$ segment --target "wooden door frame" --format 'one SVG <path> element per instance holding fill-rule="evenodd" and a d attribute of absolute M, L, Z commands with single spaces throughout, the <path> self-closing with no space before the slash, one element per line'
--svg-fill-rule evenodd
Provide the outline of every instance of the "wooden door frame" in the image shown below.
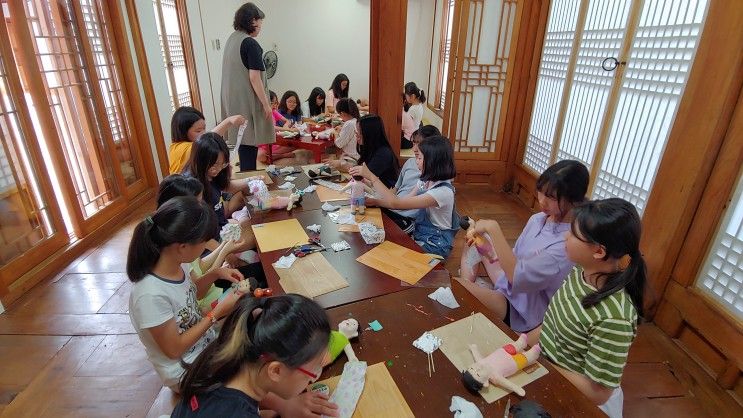
<path fill-rule="evenodd" d="M 699 204 L 672 271 L 656 316 L 657 325 L 672 338 L 678 338 L 687 327 L 703 338 L 705 344 L 725 358 L 725 367 L 715 373 L 716 380 L 724 389 L 733 389 L 743 368 L 743 324 L 710 296 L 695 287 L 695 283 L 715 238 L 725 211 L 731 204 L 731 198 L 741 173 L 743 162 L 743 89 L 741 89 L 734 114 L 705 187 Z"/>
<path fill-rule="evenodd" d="M 29 158 L 35 167 L 40 167 L 42 172 L 37 173 L 36 179 L 39 186 L 39 193 L 43 196 L 54 232 L 41 243 L 31 248 L 22 255 L 11 260 L 5 265 L 0 268 L 0 296 L 6 294 L 12 278 L 19 277 L 47 258 L 49 252 L 58 250 L 69 242 L 69 236 L 66 231 L 61 211 L 53 191 L 46 169 L 41 152 L 37 144 L 38 140 L 35 135 L 26 101 L 21 99 L 15 103 L 19 127 L 26 141 Z M 5 38 L 0 41 L 0 47 L 7 73 L 8 94 L 13 98 L 23 98 L 23 91 L 19 75 L 16 71 L 17 66 L 9 37 Z M 0 9 L 0 34 L 9 35 L 3 11 Z M 12 160 L 12 156 L 8 155 L 8 159 Z"/>
<path fill-rule="evenodd" d="M 401 95 L 404 82 L 405 49 L 407 18 L 407 1 L 401 0 L 370 0 L 370 53 L 369 90 L 370 112 L 376 114 L 382 118 L 389 141 L 395 155 L 399 157 L 401 141 L 402 112 Z"/>
<path fill-rule="evenodd" d="M 723 1 L 713 0 L 709 3 L 707 16 L 694 61 L 666 146 L 643 217 L 643 235 L 641 245 L 648 267 L 650 281 L 646 307 L 651 316 L 655 311 L 669 281 L 673 267 L 680 259 L 681 247 L 688 238 L 688 233 L 694 216 L 703 201 L 702 195 L 713 173 L 713 169 L 727 132 L 730 127 L 743 82 L 743 60 L 739 52 L 743 49 L 743 37 L 731 37 L 730 33 L 739 33 L 743 23 L 743 7 L 728 7 Z M 696 243 L 698 251 L 700 243 Z"/>
<path fill-rule="evenodd" d="M 649 280 L 646 298 L 646 319 L 652 319 L 668 284 L 694 215 L 702 199 L 702 193 L 709 178 L 733 114 L 743 80 L 743 71 L 739 51 L 743 49 L 743 38 L 730 37 L 730 33 L 738 33 L 743 21 L 743 7 L 731 8 L 719 0 L 711 0 L 693 66 L 683 95 L 680 100 L 676 115 L 643 216 L 643 235 L 641 247 L 647 263 Z M 511 153 L 512 159 L 509 164 L 513 190 L 527 205 L 534 206 L 535 184 L 538 174 L 522 164 L 536 89 L 536 81 L 542 48 L 535 46 L 523 113 L 519 123 L 510 132 L 518 133 L 519 147 Z M 548 16 L 544 15 L 540 36 L 542 45 Z"/>
<path fill-rule="evenodd" d="M 81 230 L 81 238 L 64 246 L 52 253 L 45 253 L 43 258 L 29 270 L 15 278 L 11 286 L 0 286 L 1 300 L 6 307 L 41 281 L 52 277 L 77 257 L 93 246 L 110 236 L 110 231 L 123 222 L 129 214 L 153 198 L 155 189 L 159 182 L 154 162 L 143 108 L 138 85 L 138 81 L 132 59 L 132 53 L 127 36 L 128 30 L 124 18 L 124 11 L 119 1 L 106 2 L 113 34 L 113 40 L 119 52 L 122 87 L 125 93 L 125 100 L 132 113 L 132 134 L 131 138 L 140 153 L 144 180 L 129 186 L 129 195 L 125 203 L 123 198 L 115 216 L 103 215 L 96 222 Z M 50 141 L 51 160 L 58 173 L 67 170 L 59 141 Z M 45 135 L 57 136 L 54 122 L 48 112 L 39 112 L 40 124 Z M 74 199 L 74 193 L 66 192 L 74 189 L 68 176 L 62 176 L 59 180 L 65 190 L 63 196 L 68 207 L 76 207 L 77 203 Z M 20 1 L 10 0 L 9 5 L 13 14 L 19 12 L 24 18 L 21 24 L 28 25 L 25 19 L 25 10 Z M 33 88 L 43 90 L 43 83 L 40 77 L 29 77 Z M 29 36 L 24 36 L 22 49 L 33 51 L 33 43 Z M 42 109 L 44 103 L 48 104 L 44 93 L 42 103 L 37 103 Z M 113 204 L 101 210 L 110 214 Z M 143 72 L 142 81 L 146 93 L 147 85 Z M 159 121 L 153 124 L 153 130 L 159 130 Z M 36 63 L 32 58 L 32 66 L 27 68 L 35 67 Z M 27 54 L 21 54 L 21 60 Z"/>
<path fill-rule="evenodd" d="M 153 85 L 146 54 L 136 6 L 134 0 L 125 0 L 125 6 L 130 28 L 134 47 L 134 53 L 137 58 L 137 64 L 148 111 L 148 115 L 152 129 L 156 151 L 157 162 L 163 177 L 169 175 L 169 169 L 168 154 L 165 147 L 164 136 L 160 119 Z M 122 31 L 123 32 L 115 31 L 117 35 L 122 36 L 125 42 L 122 43 L 117 40 L 121 45 L 126 45 L 128 53 L 127 56 L 131 65 L 132 52 L 128 48 L 129 45 L 125 35 L 128 32 Z M 117 7 L 112 8 L 119 14 L 122 30 L 125 26 L 123 24 L 123 12 L 120 10 L 118 1 L 116 1 Z M 155 177 L 156 184 L 160 181 Z M 142 116 L 144 122 L 144 115 L 142 111 Z M 151 154 L 149 147 L 147 151 Z M 134 74 L 132 69 L 132 79 Z M 142 103 L 141 98 L 138 103 Z M 136 90 L 138 96 L 139 90 Z"/>

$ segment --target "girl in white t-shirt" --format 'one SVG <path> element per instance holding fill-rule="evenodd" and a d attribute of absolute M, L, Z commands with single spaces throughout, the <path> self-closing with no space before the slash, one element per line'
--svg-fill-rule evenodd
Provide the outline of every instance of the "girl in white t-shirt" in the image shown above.
<path fill-rule="evenodd" d="M 336 109 L 343 123 L 339 130 L 335 135 L 334 144 L 343 151 L 339 160 L 333 160 L 328 162 L 329 166 L 343 172 L 347 172 L 349 168 L 356 165 L 360 156 L 357 147 L 356 127 L 357 122 L 360 117 L 358 108 L 355 102 L 350 99 L 346 98 L 338 101 Z"/>
<path fill-rule="evenodd" d="M 184 371 L 180 362 L 191 363 L 216 336 L 212 326 L 218 319 L 230 313 L 240 294 L 232 291 L 204 316 L 196 300 L 204 296 L 214 281 L 220 279 L 236 282 L 244 278 L 236 269 L 218 268 L 202 276 L 196 281 L 191 280 L 189 263 L 201 255 L 216 226 L 216 215 L 208 205 L 191 196 L 174 197 L 161 205 L 153 215 L 147 217 L 135 227 L 130 246 L 127 261 L 127 275 L 133 283 L 129 301 L 129 313 L 131 322 L 146 350 L 149 359 L 165 385 L 176 391 L 179 380 Z"/>
<path fill-rule="evenodd" d="M 407 82 L 404 87 L 404 96 L 407 107 L 406 113 L 409 115 L 412 120 L 412 125 L 417 129 L 421 126 L 424 110 L 423 105 L 426 101 L 425 92 L 417 87 L 417 85 L 413 82 Z M 404 149 L 412 148 L 412 143 L 408 140 L 404 140 L 400 146 Z"/>
<path fill-rule="evenodd" d="M 420 151 L 416 156 L 416 164 L 421 173 L 419 181 L 407 196 L 397 196 L 393 190 L 387 188 L 365 165 L 353 167 L 348 172 L 354 176 L 360 175 L 371 182 L 379 198 L 367 198 L 367 205 L 374 204 L 391 209 L 420 209 L 416 218 L 413 238 L 425 251 L 445 258 L 449 255 L 458 226 L 454 202 L 455 191 L 451 182 L 456 176 L 456 172 L 452 147 L 448 139 L 442 136 L 432 136 L 421 142 L 419 146 Z"/>

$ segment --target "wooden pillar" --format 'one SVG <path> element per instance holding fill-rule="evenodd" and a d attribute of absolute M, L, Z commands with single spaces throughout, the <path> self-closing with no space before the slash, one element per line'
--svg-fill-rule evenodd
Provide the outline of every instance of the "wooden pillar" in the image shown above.
<path fill-rule="evenodd" d="M 739 33 L 743 23 L 743 7 L 730 7 L 723 1 L 712 1 L 709 5 L 708 14 L 695 59 L 653 186 L 643 217 L 643 235 L 641 245 L 648 266 L 649 290 L 646 294 L 646 312 L 651 318 L 668 283 L 674 266 L 678 259 L 694 215 L 702 201 L 702 195 L 712 174 L 713 167 L 720 154 L 723 141 L 730 126 L 743 83 L 743 70 L 740 52 L 743 48 L 743 37 L 729 34 Z M 699 242 L 697 250 L 703 258 L 707 247 Z M 721 199 L 716 205 L 725 204 Z"/>
<path fill-rule="evenodd" d="M 405 50 L 407 9 L 407 1 L 393 0 L 372 0 L 370 18 L 370 83 L 369 88 L 370 112 L 378 115 L 383 119 L 387 135 L 395 155 L 399 156 L 400 148 L 402 109 L 401 97 L 404 81 Z"/>

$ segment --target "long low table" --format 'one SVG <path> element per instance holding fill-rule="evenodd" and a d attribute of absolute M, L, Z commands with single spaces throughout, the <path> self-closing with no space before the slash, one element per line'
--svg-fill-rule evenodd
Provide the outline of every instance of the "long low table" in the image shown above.
<path fill-rule="evenodd" d="M 448 410 L 453 394 L 475 403 L 485 417 L 503 416 L 507 398 L 513 405 L 522 400 L 514 394 L 488 405 L 481 397 L 468 393 L 461 382 L 461 374 L 439 350 L 433 354 L 436 367 L 436 374 L 429 379 L 425 354 L 412 346 L 412 341 L 425 332 L 469 316 L 471 312 L 481 312 L 514 340 L 517 336 L 456 281 L 451 282 L 452 290 L 461 306 L 453 311 L 426 297 L 435 289 L 428 287 L 411 287 L 394 278 L 355 261 L 357 257 L 372 248 L 364 243 L 359 233 L 338 232 L 337 227 L 320 208 L 321 203 L 315 193 L 305 195 L 302 206 L 289 211 L 279 210 L 253 213 L 252 224 L 296 218 L 303 227 L 316 223 L 321 225 L 321 239 L 325 245 L 345 239 L 352 249 L 333 254 L 332 248 L 322 253 L 347 280 L 350 286 L 315 298 L 317 303 L 328 309 L 332 327 L 350 316 L 356 318 L 364 329 L 370 321 L 378 320 L 384 328 L 379 332 L 365 331 L 352 344 L 358 357 L 369 364 L 384 362 L 406 401 L 417 417 L 448 417 L 453 414 Z M 525 387 L 526 397 L 541 404 L 555 417 L 601 417 L 603 413 L 549 364 L 543 360 L 542 364 L 549 369 L 550 373 Z M 277 294 L 283 294 L 276 271 L 271 264 L 284 254 L 286 250 L 259 253 L 269 284 Z M 417 244 L 387 217 L 383 216 L 386 239 L 409 248 L 421 251 Z M 342 353 L 341 358 L 323 371 L 322 379 L 341 374 L 345 358 Z M 300 188 L 306 187 L 310 181 L 304 173 L 298 173 L 294 183 Z M 426 276 L 419 284 L 439 281 L 435 270 Z M 283 176 L 273 177 L 272 189 L 283 182 Z M 407 304 L 421 307 L 429 315 L 422 314 Z M 436 270 L 448 274 L 440 264 Z"/>
<path fill-rule="evenodd" d="M 298 137 L 289 139 L 284 137 L 277 133 L 275 143 L 279 145 L 288 146 L 296 148 L 308 150 L 313 152 L 314 160 L 315 163 L 319 163 L 322 161 L 322 157 L 326 150 L 334 146 L 334 141 L 331 139 L 326 140 L 316 139 L 311 136 Z M 269 161 L 273 161 L 271 147 L 268 147 L 268 155 Z"/>
<path fill-rule="evenodd" d="M 374 247 L 365 243 L 358 232 L 338 232 L 338 226 L 321 210 L 310 211 L 295 211 L 288 214 L 273 213 L 253 217 L 253 224 L 286 219 L 290 217 L 297 219 L 303 227 L 315 224 L 321 225 L 321 241 L 328 249 L 321 253 L 329 262 L 349 283 L 348 287 L 316 297 L 315 301 L 324 309 L 410 288 L 398 279 L 378 271 L 358 262 L 356 258 Z M 259 247 L 259 256 L 264 269 L 269 286 L 274 289 L 275 294 L 284 294 L 279 282 L 279 277 L 272 263 L 276 262 L 281 256 L 286 255 L 287 249 L 268 252 L 262 252 Z M 417 251 L 421 251 L 420 247 L 391 220 L 387 216 L 383 216 L 386 240 Z M 352 248 L 336 253 L 330 248 L 330 243 L 346 240 Z M 440 264 L 433 272 L 424 277 L 424 280 L 445 270 Z"/>
<path fill-rule="evenodd" d="M 358 320 L 362 329 L 371 321 L 378 320 L 384 328 L 380 332 L 363 331 L 358 339 L 352 341 L 352 346 L 358 358 L 370 365 L 383 361 L 410 408 L 417 417 L 450 417 L 449 407 L 453 394 L 462 397 L 476 404 L 485 417 L 502 417 L 508 397 L 514 405 L 522 399 L 513 393 L 489 405 L 481 396 L 468 393 L 461 381 L 461 374 L 439 349 L 433 353 L 436 371 L 429 379 L 426 354 L 411 345 L 413 341 L 425 332 L 450 323 L 446 317 L 456 320 L 468 317 L 471 312 L 481 312 L 511 337 L 515 339 L 517 335 L 501 321 L 497 319 L 476 299 L 457 282 L 453 280 L 452 289 L 461 307 L 451 310 L 427 297 L 434 289 L 416 287 L 327 310 L 333 328 L 342 320 L 352 317 Z M 540 404 L 554 417 L 604 417 L 602 412 L 545 360 L 539 361 L 550 370 L 548 374 L 525 386 L 526 395 L 523 399 L 530 399 Z M 321 380 L 341 374 L 346 358 L 342 353 L 340 358 L 323 372 Z M 419 312 L 407 304 L 420 306 L 429 316 Z"/>

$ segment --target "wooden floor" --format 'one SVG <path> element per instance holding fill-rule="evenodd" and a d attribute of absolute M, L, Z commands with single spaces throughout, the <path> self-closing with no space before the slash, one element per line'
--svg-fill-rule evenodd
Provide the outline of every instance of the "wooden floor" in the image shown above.
<path fill-rule="evenodd" d="M 129 321 L 127 307 L 130 285 L 124 273 L 129 238 L 135 222 L 130 220 L 105 243 L 88 251 L 52 279 L 39 285 L 7 309 L 7 313 L 0 315 L 0 415 L 11 417 L 65 417 L 137 417 L 166 415 L 172 410 L 173 398 L 170 391 L 162 388 Z M 642 326 L 632 349 L 623 381 L 625 396 L 625 417 L 662 417 L 743 416 L 742 408 L 672 341 L 651 324 Z M 524 207 L 510 196 L 491 192 L 486 186 L 458 186 L 457 203 L 460 212 L 475 218 L 491 218 L 499 220 L 505 233 L 514 242 L 530 214 Z M 456 275 L 462 238 L 460 233 L 456 249 L 447 267 Z M 140 218 L 151 206 L 134 215 Z M 450 417 L 451 413 L 442 410 L 441 416 Z"/>

